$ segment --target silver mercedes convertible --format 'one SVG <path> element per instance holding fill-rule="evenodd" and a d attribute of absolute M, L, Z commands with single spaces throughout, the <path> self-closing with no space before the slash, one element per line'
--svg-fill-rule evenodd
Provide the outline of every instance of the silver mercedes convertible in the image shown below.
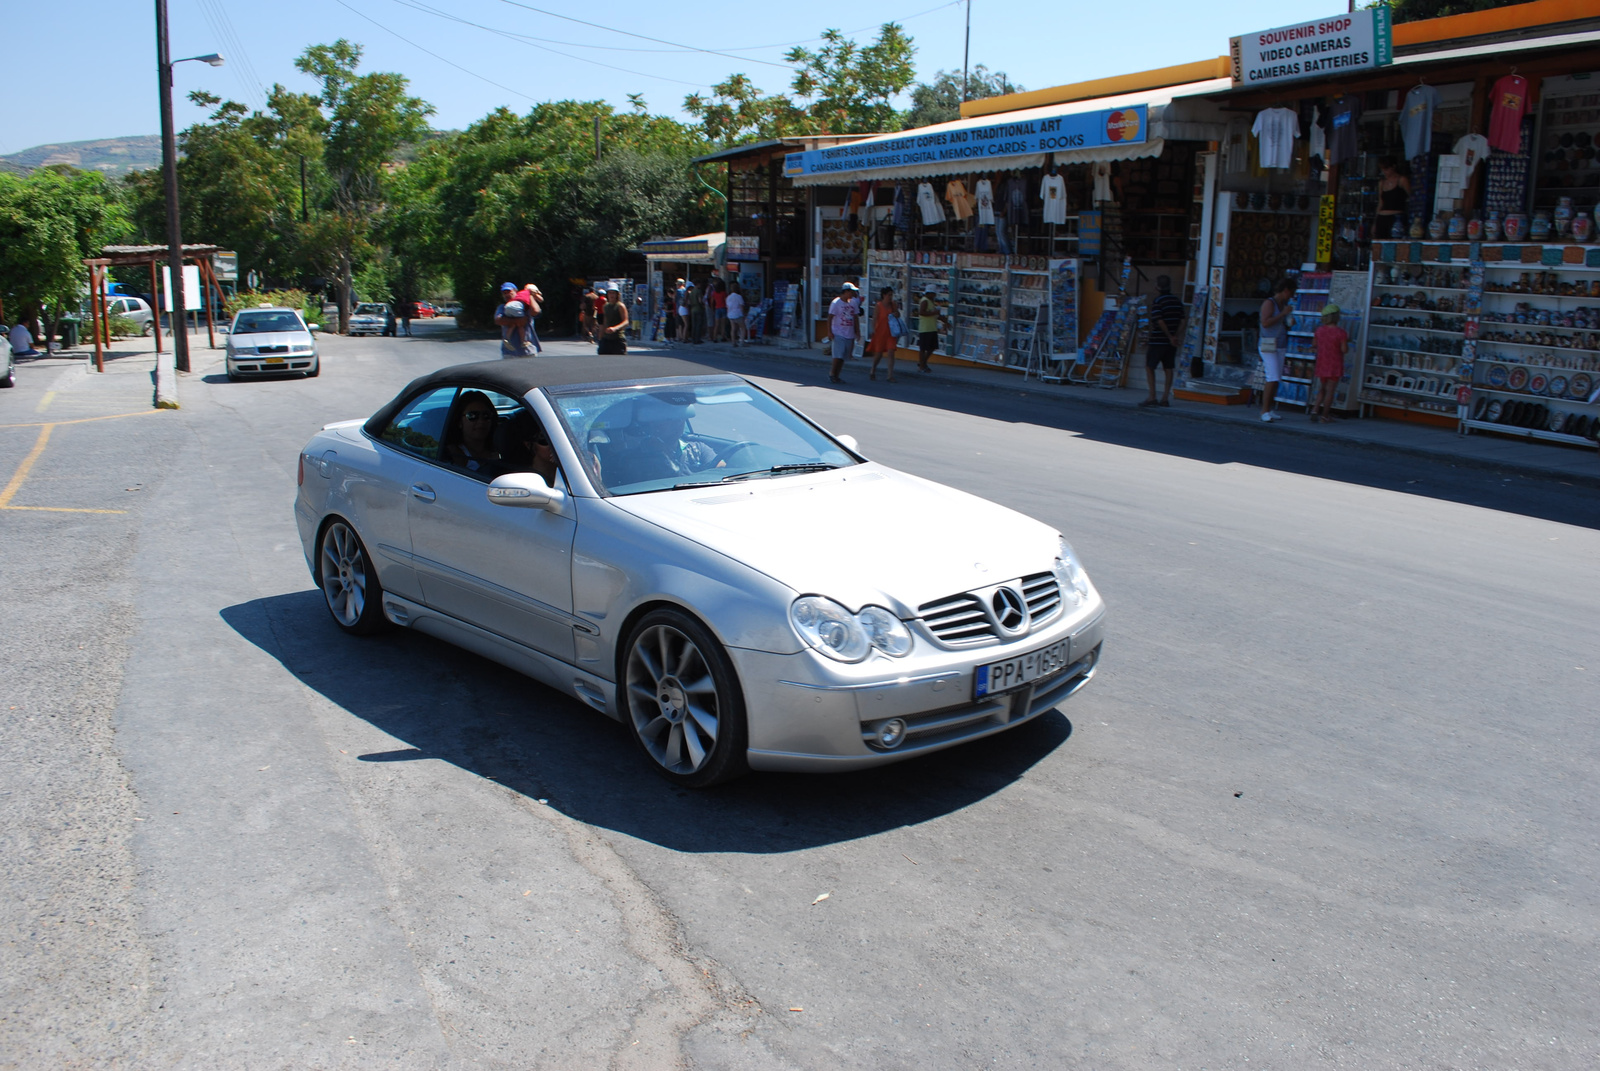
<path fill-rule="evenodd" d="M 366 635 L 390 624 L 409 627 L 494 659 L 625 723 L 656 770 L 679 784 L 708 787 L 749 770 L 825 771 L 854 769 L 912 757 L 1004 731 L 1055 707 L 1091 679 L 1101 655 L 1103 602 L 1061 533 L 981 498 L 868 461 L 848 435 L 833 435 L 776 397 L 739 376 L 671 359 L 586 357 L 488 362 L 447 368 L 416 380 L 370 419 L 329 424 L 301 453 L 295 514 L 311 572 L 341 630 Z"/>

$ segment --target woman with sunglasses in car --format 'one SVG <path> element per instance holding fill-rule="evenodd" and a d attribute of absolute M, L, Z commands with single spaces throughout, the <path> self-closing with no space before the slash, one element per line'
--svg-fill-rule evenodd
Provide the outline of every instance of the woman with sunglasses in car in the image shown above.
<path fill-rule="evenodd" d="M 474 472 L 493 474 L 499 472 L 501 456 L 494 445 L 494 432 L 499 415 L 485 393 L 476 390 L 464 392 L 459 399 L 456 434 L 447 448 L 452 463 Z"/>

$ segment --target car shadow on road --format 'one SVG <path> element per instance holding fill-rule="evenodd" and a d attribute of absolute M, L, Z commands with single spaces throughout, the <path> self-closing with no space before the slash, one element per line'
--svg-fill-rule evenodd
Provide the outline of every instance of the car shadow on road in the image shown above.
<path fill-rule="evenodd" d="M 1278 428 L 1249 423 L 1238 425 L 1185 415 L 1180 409 L 1146 410 L 1106 405 L 1061 394 L 1032 391 L 1019 379 L 1014 389 L 976 388 L 954 377 L 907 378 L 890 389 L 886 384 L 862 382 L 864 366 L 854 362 L 854 377 L 844 390 L 983 418 L 1067 431 L 1097 442 L 1219 465 L 1239 464 L 1508 512 L 1550 521 L 1600 529 L 1600 486 L 1497 470 L 1489 466 L 1428 457 L 1383 446 L 1313 435 L 1285 434 Z M 827 389 L 825 365 L 777 355 L 749 358 L 713 352 L 688 358 L 739 374 Z M 1557 451 L 1576 448 L 1547 446 Z"/>
<path fill-rule="evenodd" d="M 556 808 L 576 820 L 685 852 L 784 852 L 851 840 L 926 822 L 966 807 L 1005 789 L 1069 740 L 1073 725 L 1057 710 L 1006 733 L 925 757 L 870 771 L 827 775 L 756 774 L 709 791 L 685 791 L 654 775 L 623 725 L 504 667 L 419 633 L 398 629 L 365 639 L 346 636 L 331 623 L 319 592 L 310 589 L 229 606 L 219 613 L 228 625 L 334 704 L 402 742 L 403 746 L 357 756 L 368 763 L 442 760 Z"/>

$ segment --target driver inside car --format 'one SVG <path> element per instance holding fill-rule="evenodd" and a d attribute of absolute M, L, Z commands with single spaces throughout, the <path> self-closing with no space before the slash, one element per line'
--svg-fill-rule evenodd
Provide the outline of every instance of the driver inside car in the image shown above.
<path fill-rule="evenodd" d="M 599 452 L 605 482 L 612 486 L 670 479 L 704 470 L 715 461 L 716 451 L 706 443 L 689 438 L 688 420 L 695 414 L 690 395 L 652 394 L 630 399 L 609 411 L 596 427 L 606 426 L 606 443 Z M 598 444 L 602 441 L 591 435 L 591 441 Z"/>

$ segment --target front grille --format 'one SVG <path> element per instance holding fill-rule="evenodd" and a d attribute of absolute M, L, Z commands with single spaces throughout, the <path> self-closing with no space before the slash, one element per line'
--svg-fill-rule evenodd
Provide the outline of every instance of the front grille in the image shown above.
<path fill-rule="evenodd" d="M 980 597 L 972 592 L 964 592 L 922 604 L 918 609 L 918 615 L 933 635 L 944 644 L 955 647 L 975 646 L 995 642 L 1000 639 L 991 616 Z M 1029 611 L 1030 629 L 1053 618 L 1061 610 L 1061 596 L 1058 582 L 1051 571 L 1029 575 L 1014 582 L 1021 590 Z"/>
<path fill-rule="evenodd" d="M 877 735 L 887 718 L 861 724 L 862 739 L 872 751 L 880 753 L 910 753 L 985 735 L 1032 718 L 1059 705 L 1087 683 L 1097 666 L 1101 648 L 1097 647 L 1056 676 L 1040 683 L 1027 685 L 1015 691 L 938 711 L 903 718 L 906 724 L 905 740 L 893 749 L 886 749 L 877 744 Z"/>
<path fill-rule="evenodd" d="M 275 346 L 261 346 L 257 348 L 257 354 L 270 354 L 285 353 L 289 352 L 289 346 L 285 345 L 277 345 Z"/>

